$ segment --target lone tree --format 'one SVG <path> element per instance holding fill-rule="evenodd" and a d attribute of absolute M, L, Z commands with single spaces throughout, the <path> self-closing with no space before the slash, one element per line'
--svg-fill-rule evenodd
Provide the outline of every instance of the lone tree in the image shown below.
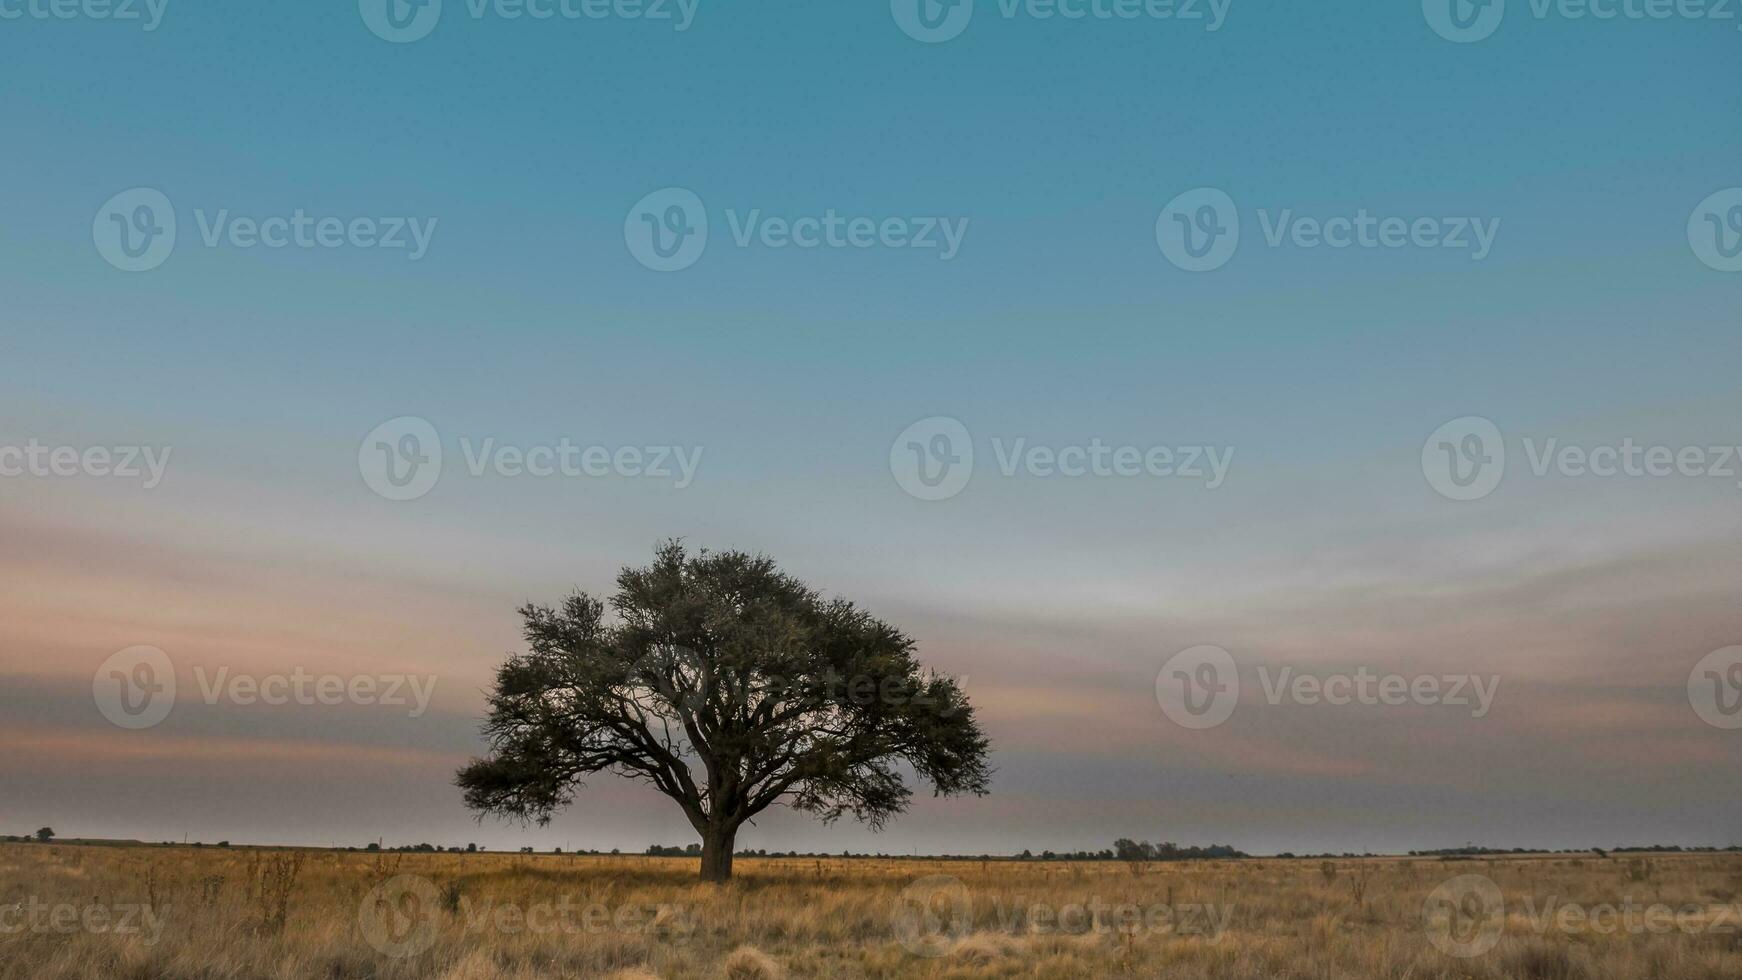
<path fill-rule="evenodd" d="M 44 827 L 37 830 L 34 835 L 37 841 L 45 843 L 53 840 L 56 835 L 54 830 L 48 827 Z"/>
<path fill-rule="evenodd" d="M 958 683 L 920 667 L 910 637 L 843 600 L 824 598 L 765 558 L 734 551 L 691 555 L 675 540 L 660 547 L 651 566 L 622 569 L 610 603 L 578 592 L 557 608 L 529 604 L 521 609 L 529 652 L 512 656 L 499 668 L 485 729 L 492 753 L 460 770 L 456 781 L 473 811 L 546 824 L 557 809 L 572 803 L 583 776 L 601 772 L 649 782 L 678 803 L 701 838 L 701 878 L 719 883 L 731 877 L 735 836 L 743 824 L 776 803 L 832 821 L 848 814 L 877 830 L 906 807 L 912 795 L 898 767 L 905 763 L 939 795 L 986 794 L 989 787 L 988 744 Z"/>

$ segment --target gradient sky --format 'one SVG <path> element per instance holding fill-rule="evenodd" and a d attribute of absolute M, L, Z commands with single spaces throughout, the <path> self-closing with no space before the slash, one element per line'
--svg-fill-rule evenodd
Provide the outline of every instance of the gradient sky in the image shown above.
<path fill-rule="evenodd" d="M 689 30 L 634 20 L 473 20 L 455 0 L 426 40 L 392 45 L 371 34 L 353 4 L 170 2 L 159 29 L 87 20 L 0 19 L 0 446 L 174 446 L 166 480 L 0 477 L 0 831 L 159 839 L 623 848 L 694 838 L 679 811 L 648 790 L 601 776 L 546 830 L 472 821 L 450 779 L 471 753 L 492 668 L 519 644 L 516 605 L 608 585 L 664 537 L 752 550 L 908 629 L 928 663 L 962 677 L 996 745 L 992 797 L 918 804 L 883 835 L 771 813 L 739 837 L 741 847 L 952 852 L 1100 848 L 1121 836 L 1277 850 L 1742 843 L 1742 733 L 1705 725 L 1687 702 L 1688 673 L 1707 653 L 1742 642 L 1742 479 L 1533 477 L 1521 442 L 1737 446 L 1742 279 L 1699 262 L 1685 231 L 1696 203 L 1742 181 L 1736 22 L 1539 20 L 1519 1 L 1491 39 L 1458 45 L 1436 36 L 1413 1 L 1355 9 L 1236 0 L 1219 32 L 1175 21 L 1005 19 L 985 0 L 961 37 L 931 46 L 905 36 L 885 3 L 703 2 Z M 1234 720 L 1208 732 L 1174 726 L 1156 704 L 1156 673 L 1177 650 L 1221 645 L 1245 668 L 1501 675 L 1495 710 L 1266 704 L 1250 679 Z M 704 446 L 698 480 L 471 478 L 459 469 L 459 441 Z M 724 211 L 969 218 L 962 253 L 734 248 Z M 991 438 L 1043 443 L 1234 446 L 1228 482 L 1000 477 Z M 1259 208 L 1308 215 L 1474 216 L 1502 221 L 1493 253 L 1266 248 Z M 227 208 L 240 215 L 416 216 L 440 221 L 428 253 L 202 247 L 194 214 Z M 414 672 L 438 679 L 432 710 L 201 704 L 194 669 L 263 675 L 299 668 L 348 676 Z M 1449 502 L 1423 479 L 1421 446 L 1442 422 L 1475 414 L 1497 423 L 1512 455 L 1501 487 L 1478 502 Z M 92 674 L 114 652 L 144 643 L 171 655 L 183 694 L 167 722 L 139 733 L 110 726 L 93 703 Z M 1227 267 L 1196 275 L 1171 266 L 1156 245 L 1156 215 L 1178 193 L 1223 188 L 1242 207 L 1243 245 Z M 376 424 L 403 415 L 430 421 L 450 458 L 441 483 L 418 501 L 384 501 L 359 476 L 357 447 Z M 676 185 L 700 195 L 715 227 L 702 260 L 677 274 L 648 271 L 624 244 L 625 215 L 647 193 Z M 157 188 L 176 204 L 181 240 L 162 268 L 130 275 L 108 265 L 92 242 L 93 215 L 118 191 Z M 974 480 L 950 501 L 917 501 L 891 477 L 890 442 L 929 415 L 961 419 L 977 441 Z"/>

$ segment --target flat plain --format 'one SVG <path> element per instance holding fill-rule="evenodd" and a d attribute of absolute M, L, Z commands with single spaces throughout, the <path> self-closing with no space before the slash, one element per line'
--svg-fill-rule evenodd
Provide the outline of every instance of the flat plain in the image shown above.
<path fill-rule="evenodd" d="M 1544 855 L 1446 861 L 1434 858 L 1276 859 L 1151 863 L 853 858 L 739 858 L 734 881 L 721 887 L 697 882 L 695 860 L 633 856 L 419 853 L 165 846 L 31 844 L 0 845 L 0 980 L 433 980 L 878 978 L 1123 977 L 1308 980 L 1387 978 L 1510 980 L 1715 980 L 1742 976 L 1742 854 Z"/>

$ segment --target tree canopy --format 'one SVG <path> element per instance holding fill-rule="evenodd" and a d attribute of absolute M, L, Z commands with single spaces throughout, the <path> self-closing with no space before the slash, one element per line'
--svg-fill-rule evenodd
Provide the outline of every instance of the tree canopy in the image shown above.
<path fill-rule="evenodd" d="M 990 786 L 989 745 L 958 682 L 921 667 L 910 637 L 844 599 L 824 597 L 762 556 L 735 551 L 690 553 L 676 541 L 660 546 L 651 565 L 621 570 L 609 602 L 580 591 L 557 607 L 528 605 L 521 609 L 528 652 L 512 655 L 499 669 L 484 730 L 491 754 L 473 762 L 456 777 L 468 806 L 479 813 L 543 822 L 572 801 L 588 775 L 602 772 L 647 782 L 678 803 L 702 839 L 702 876 L 716 882 L 730 877 L 735 834 L 743 824 L 776 803 L 832 821 L 848 815 L 878 830 L 907 807 L 913 794 L 903 774 L 909 770 L 939 795 L 985 794 Z"/>

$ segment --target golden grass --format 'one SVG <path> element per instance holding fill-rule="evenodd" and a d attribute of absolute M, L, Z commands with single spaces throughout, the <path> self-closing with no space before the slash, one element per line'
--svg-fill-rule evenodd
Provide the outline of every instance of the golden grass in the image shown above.
<path fill-rule="evenodd" d="M 739 859 L 736 880 L 723 888 L 699 884 L 693 860 L 619 857 L 363 853 L 0 844 L 0 980 L 530 980 L 555 977 L 618 980 L 733 980 L 1154 977 L 1172 980 L 1317 980 L 1409 977 L 1413 980 L 1709 980 L 1742 977 L 1742 855 L 1665 855 L 1649 859 L 1552 856 L 1451 862 L 1422 859 L 1228 861 L 1148 865 L 892 860 Z M 1465 874 L 1486 877 L 1505 896 L 1497 943 L 1476 956 L 1456 957 L 1436 946 L 1423 906 L 1437 886 Z M 1601 909 L 1631 902 L 1677 916 L 1667 928 L 1602 928 Z M 150 905 L 154 919 L 135 912 L 130 932 L 116 929 L 131 907 Z"/>

